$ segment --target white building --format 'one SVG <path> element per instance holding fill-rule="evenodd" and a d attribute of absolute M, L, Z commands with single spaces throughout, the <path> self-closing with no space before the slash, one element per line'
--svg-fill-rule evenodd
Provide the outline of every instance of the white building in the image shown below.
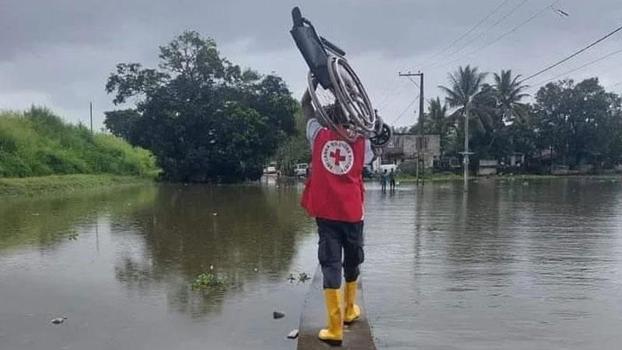
<path fill-rule="evenodd" d="M 401 134 L 394 134 L 392 138 L 384 149 L 382 156 L 382 163 L 390 163 L 399 164 L 407 160 L 416 160 L 418 155 L 422 157 L 426 168 L 430 168 L 434 166 L 434 161 L 439 159 L 441 155 L 440 148 L 440 135 L 429 135 Z"/>

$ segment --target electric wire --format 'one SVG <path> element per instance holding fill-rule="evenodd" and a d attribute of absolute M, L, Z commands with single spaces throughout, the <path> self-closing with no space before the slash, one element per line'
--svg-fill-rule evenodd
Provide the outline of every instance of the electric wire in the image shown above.
<path fill-rule="evenodd" d="M 550 65 L 531 75 L 521 80 L 520 83 L 522 83 L 533 78 L 542 74 L 566 62 L 582 53 L 586 51 L 612 36 L 618 32 L 622 30 L 622 26 L 621 26 L 603 36 L 597 40 L 582 48 L 576 51 L 570 55 L 560 60 L 555 63 Z"/>
<path fill-rule="evenodd" d="M 443 54 L 448 50 L 454 45 L 466 37 L 486 21 L 507 3 L 511 0 L 504 0 L 483 18 L 463 34 L 457 37 L 449 44 L 439 51 L 438 51 L 427 59 L 423 65 L 425 65 L 431 60 Z"/>
<path fill-rule="evenodd" d="M 480 38 L 485 34 L 491 31 L 495 27 L 517 11 L 521 7 L 529 0 L 523 0 L 515 6 L 507 13 L 491 25 L 474 37 L 465 43 L 458 49 L 454 51 L 447 55 L 447 57 L 451 57 L 461 52 L 465 49 L 472 43 Z M 469 54 L 459 57 L 448 62 L 449 61 L 442 62 L 438 62 L 429 68 L 436 68 L 441 67 L 454 62 L 463 58 L 471 54 L 470 52 Z"/>
<path fill-rule="evenodd" d="M 459 61 L 493 45 L 501 40 L 507 36 L 513 33 L 520 28 L 525 25 L 532 21 L 542 14 L 552 6 L 559 2 L 561 0 L 555 0 L 551 4 L 544 7 L 525 20 L 499 36 L 490 42 L 484 44 L 476 48 L 463 56 L 457 58 L 435 67 L 433 68 L 440 68 Z"/>
<path fill-rule="evenodd" d="M 414 103 L 418 101 L 419 97 L 419 95 L 416 96 L 414 100 L 411 101 L 408 105 L 398 116 L 395 120 L 393 120 L 392 124 L 395 125 L 401 118 L 414 104 Z"/>
<path fill-rule="evenodd" d="M 591 65 L 599 62 L 615 55 L 622 53 L 622 49 L 619 49 L 608 54 L 586 63 L 580 66 L 562 73 L 555 76 L 549 79 L 534 84 L 534 86 L 540 86 L 554 80 L 567 75 L 573 73 Z"/>

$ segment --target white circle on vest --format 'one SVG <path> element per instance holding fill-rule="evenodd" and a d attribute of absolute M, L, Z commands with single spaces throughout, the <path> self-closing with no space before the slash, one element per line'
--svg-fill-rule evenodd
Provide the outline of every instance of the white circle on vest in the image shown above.
<path fill-rule="evenodd" d="M 332 140 L 334 141 L 329 141 L 323 146 L 321 154 L 322 162 L 325 168 L 331 173 L 337 175 L 343 175 L 349 172 L 352 168 L 354 161 L 354 155 L 351 147 L 346 141 Z"/>

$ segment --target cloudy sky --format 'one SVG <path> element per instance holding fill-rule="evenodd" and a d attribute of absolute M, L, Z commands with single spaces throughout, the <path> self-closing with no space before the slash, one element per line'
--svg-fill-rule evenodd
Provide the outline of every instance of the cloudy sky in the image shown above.
<path fill-rule="evenodd" d="M 300 5 L 304 15 L 312 20 L 320 33 L 346 50 L 350 61 L 364 83 L 375 105 L 387 121 L 399 126 L 413 124 L 415 117 L 417 87 L 408 79 L 398 77 L 398 72 L 422 70 L 425 74 L 425 99 L 441 94 L 436 86 L 447 83 L 447 73 L 464 64 L 477 65 L 482 71 L 495 72 L 505 68 L 527 76 L 559 60 L 622 25 L 622 1 L 618 0 L 403 0 L 273 0 L 269 1 L 247 0 L 170 0 L 0 0 L 0 109 L 23 109 L 33 104 L 47 106 L 71 122 L 88 122 L 88 103 L 93 100 L 95 127 L 102 127 L 103 112 L 114 108 L 104 88 L 107 77 L 119 62 L 140 62 L 149 67 L 157 64 L 157 47 L 168 42 L 184 30 L 195 30 L 216 40 L 222 54 L 235 63 L 266 73 L 274 72 L 285 79 L 296 96 L 300 96 L 305 88 L 306 67 L 289 34 L 291 24 L 290 9 Z M 569 76 L 576 79 L 597 75 L 605 87 L 622 93 L 622 51 L 622 31 L 571 61 L 528 82 L 535 85 L 558 76 Z M 610 54 L 611 56 L 570 73 L 566 73 Z"/>

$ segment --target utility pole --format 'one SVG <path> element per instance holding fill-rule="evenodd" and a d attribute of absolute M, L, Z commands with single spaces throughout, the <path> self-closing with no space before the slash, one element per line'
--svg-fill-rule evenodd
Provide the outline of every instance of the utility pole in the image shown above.
<path fill-rule="evenodd" d="M 92 135 L 93 133 L 93 125 L 92 108 L 92 102 L 89 103 L 90 111 L 90 129 Z"/>
<path fill-rule="evenodd" d="M 420 157 L 423 149 L 423 127 L 424 105 L 424 73 L 420 72 L 416 73 L 411 73 L 410 71 L 407 73 L 398 73 L 400 77 L 409 77 L 417 76 L 420 78 L 419 89 L 420 89 L 419 96 L 419 139 L 416 144 L 417 148 L 416 178 L 416 184 L 419 185 L 420 176 L 419 174 L 420 170 L 420 163 L 424 162 L 424 157 Z M 425 171 L 425 167 L 421 166 L 422 173 Z M 423 185 L 423 178 L 422 183 Z"/>
<path fill-rule="evenodd" d="M 465 132 L 464 139 L 464 150 L 463 154 L 464 158 L 464 191 L 466 192 L 468 191 L 468 187 L 469 155 L 470 155 L 469 148 L 469 110 L 471 102 L 470 96 L 465 106 L 465 121 L 464 134 Z"/>

